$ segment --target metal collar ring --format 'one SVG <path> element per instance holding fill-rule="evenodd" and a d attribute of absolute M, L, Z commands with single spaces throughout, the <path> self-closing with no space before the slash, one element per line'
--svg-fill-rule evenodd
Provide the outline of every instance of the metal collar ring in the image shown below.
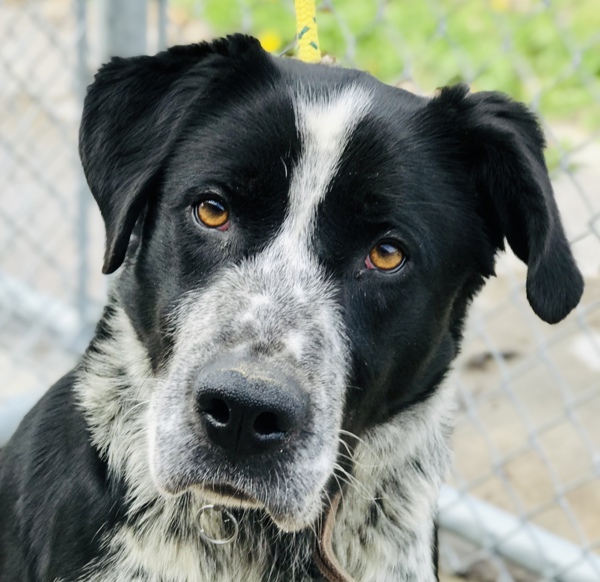
<path fill-rule="evenodd" d="M 201 524 L 200 535 L 205 541 L 214 545 L 225 545 L 231 543 L 238 537 L 239 531 L 239 522 L 227 509 L 210 504 L 204 506 L 199 510 L 198 515 L 200 523 L 204 514 L 212 511 L 221 513 L 223 516 L 223 523 L 231 523 L 233 527 L 233 531 L 229 537 L 220 539 L 210 537 L 204 530 Z"/>

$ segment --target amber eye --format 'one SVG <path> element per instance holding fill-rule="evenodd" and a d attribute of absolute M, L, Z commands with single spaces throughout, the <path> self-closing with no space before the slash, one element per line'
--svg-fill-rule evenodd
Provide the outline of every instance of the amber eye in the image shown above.
<path fill-rule="evenodd" d="M 403 263 L 405 259 L 405 255 L 400 248 L 392 243 L 384 242 L 377 245 L 371 250 L 365 261 L 367 268 L 372 269 L 377 269 L 383 271 L 392 271 L 400 267 Z"/>
<path fill-rule="evenodd" d="M 229 211 L 223 201 L 213 198 L 202 201 L 195 208 L 196 216 L 201 223 L 210 228 L 218 228 L 224 230 L 227 228 L 229 220 Z"/>

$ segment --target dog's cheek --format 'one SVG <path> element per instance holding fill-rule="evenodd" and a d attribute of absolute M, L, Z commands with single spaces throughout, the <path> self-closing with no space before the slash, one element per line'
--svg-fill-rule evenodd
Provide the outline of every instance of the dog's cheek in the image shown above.
<path fill-rule="evenodd" d="M 190 474 L 189 469 L 198 462 L 200 453 L 199 443 L 192 425 L 194 420 L 189 388 L 190 382 L 187 374 L 180 370 L 176 371 L 159 383 L 151 397 L 147 419 L 148 441 L 148 460 L 151 476 L 158 490 L 168 495 L 177 495 L 189 487 Z"/>
<path fill-rule="evenodd" d="M 182 485 L 176 477 L 177 473 L 177 461 L 186 439 L 182 433 L 180 420 L 176 406 L 167 409 L 161 402 L 162 398 L 153 398 L 148 417 L 148 457 L 151 477 L 158 490 L 165 495 L 174 495 L 180 492 Z"/>

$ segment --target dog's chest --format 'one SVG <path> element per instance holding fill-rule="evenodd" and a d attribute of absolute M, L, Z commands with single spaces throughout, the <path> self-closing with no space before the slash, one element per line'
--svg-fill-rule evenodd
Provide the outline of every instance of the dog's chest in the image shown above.
<path fill-rule="evenodd" d="M 178 542 L 173 540 L 147 539 L 142 544 L 130 530 L 126 528 L 119 531 L 110 545 L 113 550 L 109 556 L 94 566 L 85 574 L 79 578 L 77 582 L 222 582 L 237 580 L 248 582 L 259 582 L 265 579 L 266 565 L 260 549 L 247 547 L 243 550 L 225 547 L 201 548 L 195 544 Z"/>
<path fill-rule="evenodd" d="M 92 565 L 76 582 L 230 582 L 240 580 L 244 582 L 310 582 L 321 580 L 313 563 L 313 551 L 315 540 L 312 534 L 270 536 L 257 522 L 243 526 L 241 536 L 231 544 L 221 546 L 204 544 L 201 539 L 185 539 L 168 534 L 165 528 L 148 528 L 144 530 L 122 527 L 111 536 L 106 557 Z M 415 499 L 414 511 L 405 507 L 401 500 L 389 497 L 385 491 L 386 503 L 349 491 L 338 516 L 333 540 L 335 553 L 343 566 L 357 581 L 365 582 L 408 581 L 432 582 L 435 578 L 433 569 L 429 570 L 432 533 L 429 520 L 422 520 L 421 515 L 431 512 L 428 493 L 421 500 Z"/>
<path fill-rule="evenodd" d="M 315 579 L 308 574 L 310 566 L 309 544 L 291 544 L 279 555 L 277 548 L 277 540 L 271 540 L 271 545 L 262 532 L 256 531 L 253 538 L 238 539 L 228 545 L 207 545 L 199 538 L 195 540 L 184 540 L 166 536 L 157 531 L 148 531 L 143 534 L 128 527 L 122 527 L 114 534 L 109 543 L 109 554 L 92 566 L 77 582 L 228 582 L 240 580 L 247 582 L 306 582 Z"/>
<path fill-rule="evenodd" d="M 255 543 L 238 543 L 228 546 L 202 547 L 198 544 L 186 543 L 158 539 L 145 541 L 143 545 L 133 541 L 134 533 L 123 528 L 110 543 L 115 550 L 110 556 L 91 567 L 77 582 L 231 582 L 239 580 L 245 582 L 310 582 L 322 580 L 312 562 L 312 544 L 305 547 L 287 548 L 283 555 L 277 555 L 265 540 L 256 538 Z M 363 575 L 356 580 L 372 581 L 391 580 L 385 573 L 393 571 L 392 560 L 381 561 L 382 553 L 390 559 L 398 549 L 393 541 L 377 536 L 377 553 L 366 552 L 359 539 L 344 539 L 344 556 L 353 556 L 356 567 L 358 554 L 364 562 L 360 566 Z M 365 528 L 364 534 L 373 542 L 375 532 Z M 376 564 L 373 559 L 380 559 Z"/>

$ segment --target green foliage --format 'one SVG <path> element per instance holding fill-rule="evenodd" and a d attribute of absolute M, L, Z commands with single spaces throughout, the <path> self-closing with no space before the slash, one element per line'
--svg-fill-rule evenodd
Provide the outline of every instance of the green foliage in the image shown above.
<path fill-rule="evenodd" d="M 593 128 L 600 127 L 600 11 L 597 0 L 554 0 L 550 3 L 534 0 L 331 0 L 323 3 L 317 14 L 322 50 L 335 56 L 345 64 L 367 70 L 385 82 L 393 83 L 409 79 L 422 91 L 431 92 L 439 86 L 460 81 L 468 82 L 475 90 L 503 90 L 518 99 L 532 104 L 546 117 L 572 120 Z M 189 18 L 199 18 L 208 23 L 216 35 L 243 30 L 260 37 L 268 34 L 272 44 L 274 37 L 282 49 L 293 42 L 295 31 L 293 5 L 290 0 L 204 0 L 200 11 L 197 0 L 172 0 L 172 4 L 188 11 Z"/>

